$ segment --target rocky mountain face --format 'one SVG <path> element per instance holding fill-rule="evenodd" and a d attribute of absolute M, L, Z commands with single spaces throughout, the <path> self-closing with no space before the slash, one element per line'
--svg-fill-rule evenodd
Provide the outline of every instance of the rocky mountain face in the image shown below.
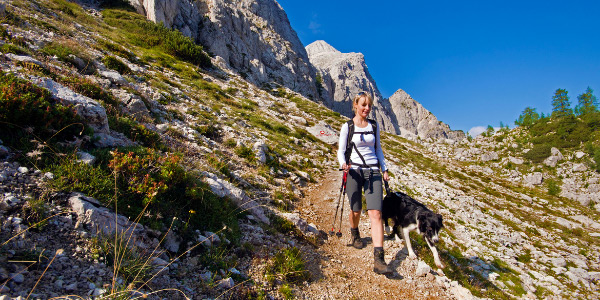
<path fill-rule="evenodd" d="M 440 121 L 430 112 L 403 90 L 399 89 L 388 99 L 397 122 L 398 134 L 409 139 L 416 137 L 423 139 L 431 138 L 434 140 L 444 139 L 461 140 L 466 137 L 463 131 L 452 131 L 448 125 Z"/>
<path fill-rule="evenodd" d="M 380 124 L 381 128 L 387 132 L 394 133 L 399 133 L 395 125 L 397 123 L 390 111 L 390 107 L 379 91 L 374 80 L 369 72 L 362 53 L 342 53 L 331 46 L 324 41 L 315 41 L 306 47 L 310 61 L 318 70 L 322 78 L 322 89 L 321 96 L 326 106 L 339 113 L 350 118 L 354 116 L 352 109 L 352 101 L 354 97 L 358 92 L 365 91 L 369 92 L 374 98 L 374 106 L 372 111 L 373 117 Z"/>
<path fill-rule="evenodd" d="M 312 43 L 306 47 L 310 61 L 318 70 L 322 78 L 323 86 L 322 97 L 326 105 L 335 111 L 349 117 L 353 116 L 351 101 L 356 94 L 361 91 L 368 91 L 374 96 L 374 107 L 373 111 L 374 117 L 382 126 L 385 131 L 412 139 L 418 137 L 422 139 L 431 138 L 435 140 L 442 139 L 460 140 L 466 137 L 462 131 L 451 131 L 449 126 L 437 120 L 435 116 L 401 89 L 388 99 L 383 98 L 367 68 L 363 53 L 343 53 L 321 40 Z"/>
<path fill-rule="evenodd" d="M 221 67 L 230 68 L 259 86 L 274 83 L 288 88 L 310 98 L 316 97 L 315 71 L 309 62 L 307 54 L 296 33 L 292 28 L 285 12 L 275 0 L 241 1 L 211 0 L 191 1 L 179 0 L 151 0 L 147 1 L 130 0 L 131 4 L 141 13 L 154 22 L 163 22 L 165 26 L 179 30 L 204 45 L 209 52 L 221 58 L 216 61 Z"/>

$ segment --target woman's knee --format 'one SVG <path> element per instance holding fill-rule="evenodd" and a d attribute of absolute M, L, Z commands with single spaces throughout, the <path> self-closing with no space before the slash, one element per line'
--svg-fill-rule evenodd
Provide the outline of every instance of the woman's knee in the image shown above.
<path fill-rule="evenodd" d="M 379 210 L 370 210 L 369 209 L 368 214 L 371 220 L 377 219 L 381 220 L 381 211 Z"/>

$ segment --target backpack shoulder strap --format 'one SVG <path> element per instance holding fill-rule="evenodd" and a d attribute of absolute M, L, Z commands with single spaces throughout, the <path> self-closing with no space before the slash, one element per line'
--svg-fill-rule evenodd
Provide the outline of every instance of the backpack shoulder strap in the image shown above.
<path fill-rule="evenodd" d="M 352 138 L 354 134 L 355 127 L 354 124 L 353 119 L 351 119 L 347 121 L 348 129 L 347 141 L 345 155 L 346 163 L 348 164 L 349 163 L 353 145 Z"/>
<path fill-rule="evenodd" d="M 374 133 L 375 139 L 375 144 L 374 148 L 376 151 L 377 143 L 377 125 L 376 121 L 372 119 L 368 119 L 369 123 L 373 126 L 372 127 Z"/>

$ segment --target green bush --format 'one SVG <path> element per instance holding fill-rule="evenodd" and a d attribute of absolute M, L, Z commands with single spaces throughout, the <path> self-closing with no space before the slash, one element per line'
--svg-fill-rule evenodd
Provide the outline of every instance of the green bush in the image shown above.
<path fill-rule="evenodd" d="M 531 150 L 524 154 L 524 157 L 529 160 L 535 163 L 540 163 L 545 160 L 545 159 L 551 155 L 551 146 L 547 144 L 543 144 L 539 145 L 534 145 L 534 146 Z"/>
<path fill-rule="evenodd" d="M 559 183 L 552 179 L 551 179 L 546 180 L 546 182 L 549 196 L 550 195 L 556 196 L 560 194 L 561 190 Z"/>
<path fill-rule="evenodd" d="M 8 145 L 27 152 L 38 146 L 30 141 L 34 140 L 47 146 L 55 143 L 74 139 L 83 133 L 90 134 L 91 130 L 83 124 L 82 120 L 76 113 L 72 107 L 65 106 L 54 100 L 48 90 L 40 88 L 27 81 L 18 78 L 13 75 L 0 73 L 0 138 Z"/>
<path fill-rule="evenodd" d="M 120 73 L 121 74 L 131 74 L 132 70 L 124 63 L 118 59 L 116 57 L 107 55 L 102 60 L 106 67 L 110 69 L 114 70 Z"/>
<path fill-rule="evenodd" d="M 254 162 L 255 158 L 256 159 L 253 149 L 244 145 L 240 145 L 235 149 L 235 153 L 240 157 L 245 158 L 250 162 Z"/>

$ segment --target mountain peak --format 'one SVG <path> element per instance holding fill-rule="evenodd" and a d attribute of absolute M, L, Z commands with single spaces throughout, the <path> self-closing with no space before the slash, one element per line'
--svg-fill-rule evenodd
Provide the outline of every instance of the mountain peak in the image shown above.
<path fill-rule="evenodd" d="M 323 40 L 317 40 L 305 47 L 307 51 L 309 56 L 312 56 L 324 53 L 342 53 L 336 49 Z"/>

